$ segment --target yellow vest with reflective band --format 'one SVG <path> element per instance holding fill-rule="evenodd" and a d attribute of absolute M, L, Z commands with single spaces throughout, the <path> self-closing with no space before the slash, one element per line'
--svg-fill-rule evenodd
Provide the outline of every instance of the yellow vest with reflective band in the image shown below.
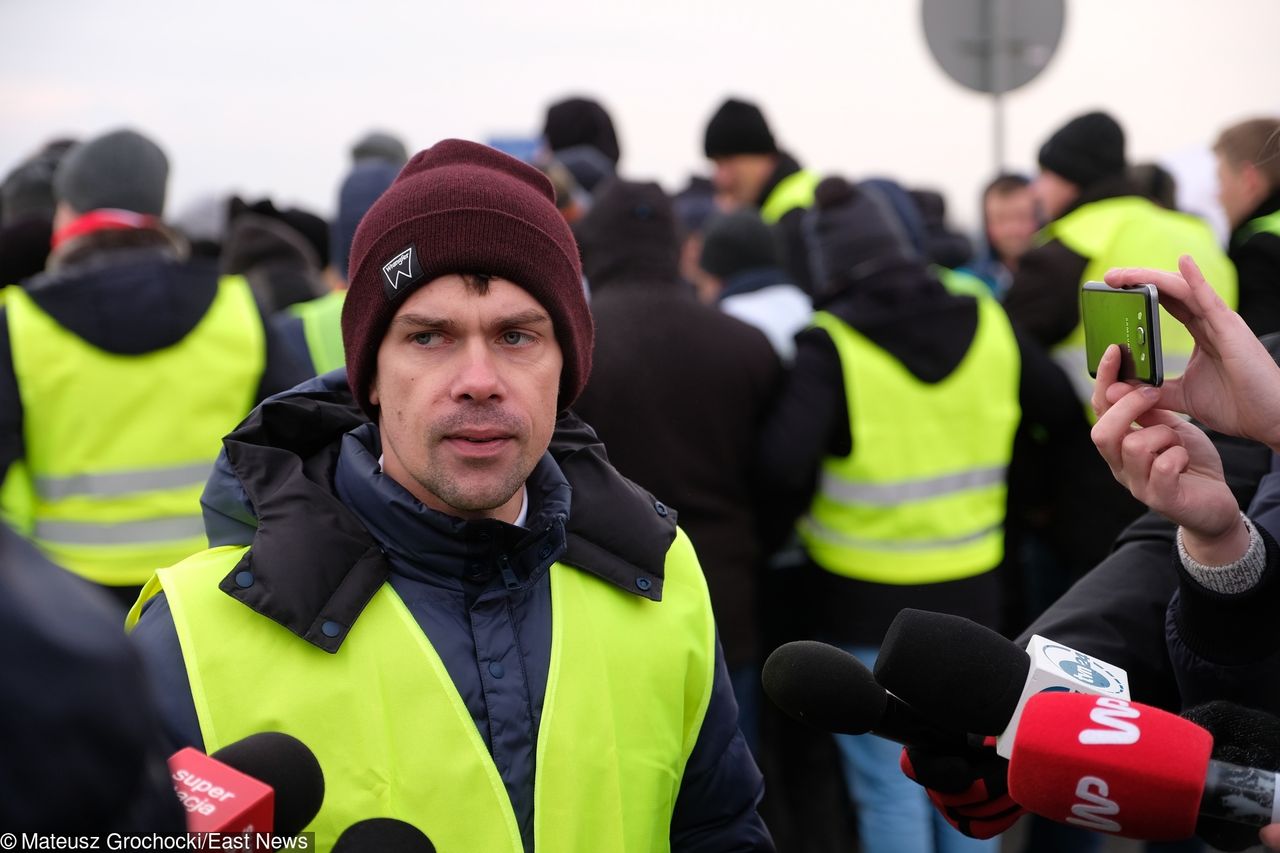
<path fill-rule="evenodd" d="M 523 853 L 516 817 L 497 767 L 437 652 L 389 583 L 379 588 L 335 654 L 323 651 L 221 592 L 217 585 L 238 563 L 246 548 L 213 548 L 155 575 L 128 619 L 132 627 L 145 600 L 163 588 L 172 612 L 206 750 L 210 752 L 259 731 L 281 731 L 299 738 L 317 755 L 326 788 L 322 809 L 305 831 L 316 831 L 319 850 L 327 850 L 349 825 L 372 816 L 394 817 L 417 826 L 443 852 Z M 667 853 L 674 803 L 711 696 L 715 655 L 714 623 L 705 581 L 689 540 L 680 531 L 666 556 L 663 601 L 657 602 L 627 593 L 584 571 L 558 563 L 551 566 L 552 636 L 546 690 L 537 738 L 533 836 L 538 853 Z"/>
<path fill-rule="evenodd" d="M 1270 214 L 1253 219 L 1245 225 L 1237 239 L 1238 242 L 1243 242 L 1255 235 L 1261 233 L 1269 233 L 1280 236 L 1280 209 Z"/>
<path fill-rule="evenodd" d="M 106 352 L 81 339 L 39 308 L 25 291 L 13 289 L 6 302 L 13 363 L 23 409 L 26 474 L 30 479 L 29 512 L 32 538 L 51 560 L 94 582 L 118 586 L 141 585 L 157 569 L 207 547 L 199 499 L 223 437 L 251 410 L 265 366 L 264 328 L 249 287 L 242 277 L 224 277 L 206 314 L 182 340 L 166 348 L 136 356 Z"/>
<path fill-rule="evenodd" d="M 287 309 L 292 315 L 301 319 L 306 343 L 313 367 L 317 374 L 323 374 L 343 366 L 345 359 L 341 328 L 341 316 L 346 294 L 344 290 L 333 292 L 313 300 L 292 305 Z"/>
<path fill-rule="evenodd" d="M 995 568 L 1003 559 L 1008 469 L 1019 413 L 1020 356 L 1010 323 L 995 299 L 978 299 L 979 323 L 968 352 L 953 373 L 935 385 L 921 382 L 896 359 L 832 314 L 818 311 L 813 323 L 829 333 L 842 365 L 852 436 L 852 454 L 824 459 L 817 495 L 798 529 L 810 557 L 823 569 L 843 576 L 876 583 L 910 585 L 944 582 L 974 576 Z"/>
<path fill-rule="evenodd" d="M 769 225 L 775 224 L 789 211 L 796 208 L 809 208 L 814 204 L 815 190 L 820 180 L 820 175 L 811 171 L 802 169 L 782 179 L 774 188 L 761 206 L 761 218 Z"/>
<path fill-rule="evenodd" d="M 1210 226 L 1198 217 L 1164 209 L 1145 199 L 1131 196 L 1103 200 L 1086 204 L 1049 225 L 1038 236 L 1043 241 L 1057 239 L 1074 252 L 1089 260 L 1080 283 L 1103 280 L 1104 274 L 1113 267 L 1142 267 L 1176 271 L 1179 257 L 1190 253 L 1216 292 L 1234 309 L 1238 303 L 1237 275 L 1234 266 L 1220 247 Z M 1091 399 L 1094 382 L 1087 369 L 1084 327 L 1081 321 L 1052 351 L 1053 358 L 1062 367 L 1092 418 Z M 1162 309 L 1159 316 L 1165 378 L 1182 375 L 1195 344 L 1183 325 Z"/>

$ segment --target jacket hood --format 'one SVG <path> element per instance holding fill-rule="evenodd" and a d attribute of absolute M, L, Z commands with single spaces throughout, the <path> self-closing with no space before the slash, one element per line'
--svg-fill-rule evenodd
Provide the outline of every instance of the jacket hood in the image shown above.
<path fill-rule="evenodd" d="M 336 651 L 349 627 L 390 573 L 390 566 L 376 541 L 334 492 L 333 479 L 343 435 L 369 422 L 349 392 L 342 369 L 311 380 L 261 403 L 225 441 L 201 500 L 210 545 L 252 546 L 250 551 L 219 585 L 224 592 L 325 650 Z M 561 561 L 591 573 L 629 593 L 660 601 L 666 554 L 676 535 L 676 513 L 615 471 L 591 428 L 570 411 L 560 415 L 548 452 L 573 490 L 571 509 L 565 528 L 567 550 Z M 333 625 L 343 628 L 334 637 Z"/>

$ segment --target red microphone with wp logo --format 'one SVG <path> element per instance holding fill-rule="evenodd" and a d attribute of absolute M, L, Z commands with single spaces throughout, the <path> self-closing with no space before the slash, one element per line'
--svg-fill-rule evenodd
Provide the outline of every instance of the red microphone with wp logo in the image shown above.
<path fill-rule="evenodd" d="M 1160 709 L 1111 697 L 1047 692 L 1033 697 L 1027 702 L 1009 763 L 1009 791 L 1014 800 L 1030 811 L 1050 819 L 1117 836 L 1154 841 L 1170 841 L 1191 838 L 1201 815 L 1259 827 L 1280 820 L 1276 773 L 1212 760 L 1213 736 L 1200 726 Z"/>

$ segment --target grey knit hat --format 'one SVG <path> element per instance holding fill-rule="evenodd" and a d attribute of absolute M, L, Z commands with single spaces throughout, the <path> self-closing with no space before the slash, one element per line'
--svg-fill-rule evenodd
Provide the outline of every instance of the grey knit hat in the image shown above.
<path fill-rule="evenodd" d="M 76 212 L 83 213 L 99 209 L 119 209 L 156 216 L 163 214 L 168 172 L 168 161 L 163 151 L 151 140 L 132 130 L 118 130 L 97 137 L 73 148 L 61 162 L 54 177 L 54 193 L 58 200 L 67 202 Z"/>

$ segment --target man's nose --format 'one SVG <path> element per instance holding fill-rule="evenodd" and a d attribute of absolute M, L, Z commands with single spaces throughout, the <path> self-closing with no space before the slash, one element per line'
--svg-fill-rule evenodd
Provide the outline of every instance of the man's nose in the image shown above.
<path fill-rule="evenodd" d="M 477 338 L 468 341 L 460 352 L 458 368 L 454 381 L 453 395 L 455 399 L 488 400 L 502 396 L 502 382 L 496 361 L 496 355 L 486 342 Z"/>

